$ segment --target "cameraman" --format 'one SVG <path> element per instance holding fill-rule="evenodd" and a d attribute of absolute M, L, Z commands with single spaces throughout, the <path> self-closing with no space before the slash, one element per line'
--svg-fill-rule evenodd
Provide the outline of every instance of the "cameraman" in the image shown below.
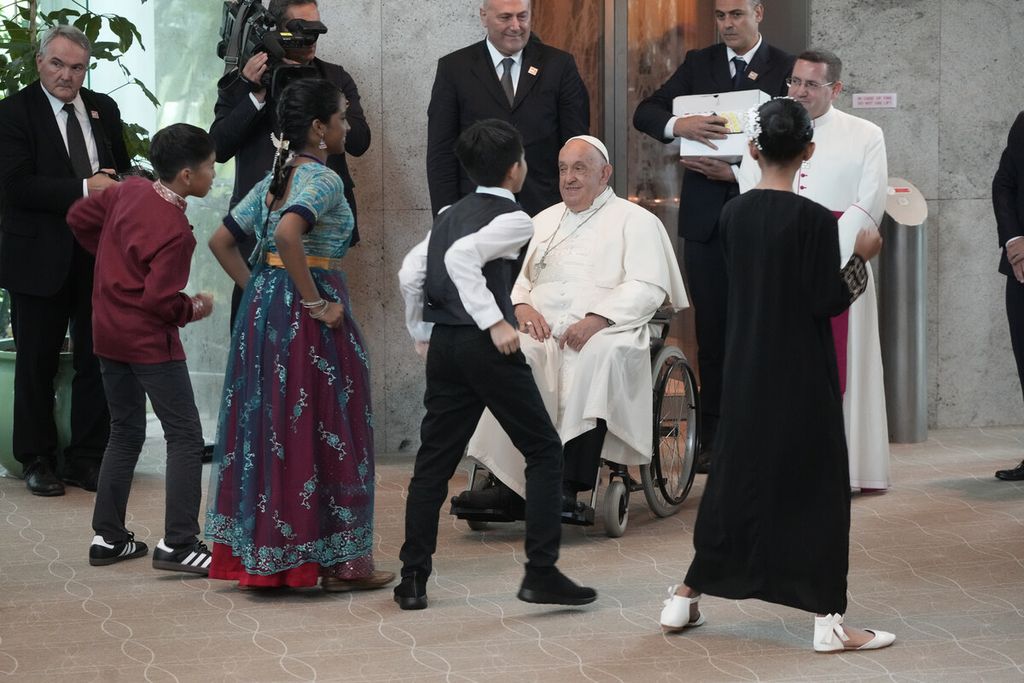
<path fill-rule="evenodd" d="M 229 207 L 234 207 L 271 168 L 275 151 L 269 136 L 276 126 L 275 103 L 269 100 L 267 89 L 258 86 L 268 67 L 268 55 L 264 52 L 258 52 L 247 61 L 240 74 L 233 70 L 218 81 L 218 98 L 215 108 L 215 118 L 210 131 L 216 147 L 216 160 L 221 164 L 236 156 L 235 183 Z M 309 47 L 287 50 L 284 63 L 310 65 L 316 68 L 320 76 L 339 87 L 348 101 L 347 120 L 350 127 L 345 143 L 345 153 L 360 157 L 370 145 L 370 131 L 361 108 L 358 90 L 351 76 L 340 66 L 316 59 L 316 44 Z M 281 30 L 293 19 L 320 22 L 320 15 L 316 0 L 271 0 L 267 9 Z M 356 209 L 353 185 L 344 154 L 328 156 L 327 165 L 341 176 L 344 183 L 344 192 L 355 219 Z M 231 320 L 233 324 L 241 292 L 236 286 L 232 301 Z M 254 243 L 238 245 L 246 256 L 253 247 Z M 359 241 L 358 224 L 352 236 L 352 245 Z"/>

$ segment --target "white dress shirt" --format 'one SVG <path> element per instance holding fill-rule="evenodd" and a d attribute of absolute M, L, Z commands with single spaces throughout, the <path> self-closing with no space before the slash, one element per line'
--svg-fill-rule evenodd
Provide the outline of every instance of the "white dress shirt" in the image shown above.
<path fill-rule="evenodd" d="M 500 81 L 504 71 L 502 63 L 506 56 L 498 51 L 488 38 L 485 42 L 493 63 L 497 77 Z M 513 59 L 513 64 L 511 68 L 511 76 L 513 91 L 514 95 L 517 91 L 518 82 L 521 70 L 523 50 L 521 50 L 511 55 L 507 55 Z"/>
<path fill-rule="evenodd" d="M 473 319 L 479 329 L 485 330 L 504 318 L 493 294 L 488 287 L 482 269 L 486 263 L 500 258 L 515 260 L 523 246 L 528 243 L 533 234 L 533 222 L 525 211 L 513 211 L 498 216 L 477 231 L 454 242 L 444 255 L 444 263 L 449 276 L 456 287 L 465 310 Z M 400 286 L 405 304 L 405 316 L 407 328 L 414 341 L 429 342 L 432 324 L 423 321 L 424 293 L 423 289 L 426 276 L 427 256 L 430 233 L 427 237 L 413 248 L 404 258 L 399 274 Z M 477 187 L 477 192 L 491 194 L 514 201 L 514 196 L 509 190 L 498 187 Z"/>

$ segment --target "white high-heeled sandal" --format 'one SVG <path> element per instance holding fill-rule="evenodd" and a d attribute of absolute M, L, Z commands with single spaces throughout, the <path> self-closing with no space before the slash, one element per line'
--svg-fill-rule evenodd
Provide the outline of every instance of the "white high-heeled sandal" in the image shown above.
<path fill-rule="evenodd" d="M 843 628 L 843 614 L 830 614 L 823 617 L 815 617 L 815 626 L 813 643 L 814 651 L 822 653 L 829 653 L 843 651 L 852 651 L 880 649 L 891 645 L 895 639 L 895 635 L 888 632 L 872 629 L 865 629 L 874 636 L 870 641 L 856 648 L 848 648 L 845 644 L 849 637 Z"/>
<path fill-rule="evenodd" d="M 691 621 L 690 616 L 691 606 L 699 602 L 700 594 L 689 598 L 677 595 L 678 585 L 673 585 L 668 590 L 670 597 L 662 602 L 664 606 L 660 618 L 660 623 L 664 632 L 672 633 L 681 631 L 689 627 L 696 627 L 705 623 L 705 616 L 698 610 L 698 617 Z"/>

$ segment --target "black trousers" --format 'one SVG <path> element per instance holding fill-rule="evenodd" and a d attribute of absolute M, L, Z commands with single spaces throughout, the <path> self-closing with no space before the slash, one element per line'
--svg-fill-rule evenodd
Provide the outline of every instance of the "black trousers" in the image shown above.
<path fill-rule="evenodd" d="M 129 537 L 125 524 L 126 510 L 135 468 L 146 437 L 146 399 L 148 395 L 163 429 L 167 447 L 165 486 L 165 542 L 173 548 L 193 544 L 199 532 L 198 518 L 201 498 L 202 457 L 203 441 L 201 425 L 185 360 L 151 364 L 124 363 L 101 358 L 102 374 L 111 413 L 111 433 L 100 472 L 92 528 L 109 543 L 124 542 Z"/>
<path fill-rule="evenodd" d="M 488 333 L 471 326 L 434 325 L 426 365 L 425 415 L 421 428 L 421 442 L 408 492 L 405 523 L 405 541 L 401 549 L 402 576 L 428 577 L 432 570 L 432 556 L 436 549 L 439 511 L 448 494 L 448 484 L 456 469 L 484 408 L 489 408 L 526 460 L 526 544 L 527 568 L 553 567 L 557 561 L 561 534 L 561 499 L 562 449 L 558 434 L 551 422 L 524 356 L 520 351 L 505 357 L 495 348 Z"/>
<path fill-rule="evenodd" d="M 567 493 L 575 493 L 590 490 L 594 487 L 600 466 L 602 448 L 607 431 L 607 422 L 599 418 L 595 427 L 572 439 L 564 445 L 563 480 L 563 486 Z"/>
<path fill-rule="evenodd" d="M 725 342 L 727 287 L 726 265 L 717 226 L 707 242 L 686 240 L 684 246 L 684 261 L 690 296 L 694 307 L 700 386 L 701 416 L 701 443 L 706 450 L 712 448 L 719 417 Z"/>
<path fill-rule="evenodd" d="M 1017 367 L 1018 375 L 1024 394 L 1024 284 L 1019 283 L 1012 275 L 1006 277 L 1007 281 L 1005 296 L 1005 303 L 1012 347 Z"/>
<path fill-rule="evenodd" d="M 91 304 L 94 258 L 76 244 L 71 268 L 64 284 L 54 296 L 40 297 L 11 291 L 12 311 L 12 326 L 16 343 L 13 448 L 16 459 L 24 465 L 30 464 L 37 458 L 47 459 L 55 466 L 57 451 L 57 432 L 54 416 L 54 385 L 59 363 L 59 356 L 66 336 L 71 335 L 74 373 L 71 401 L 71 439 L 65 451 L 65 467 L 85 460 L 102 458 L 109 434 L 109 416 L 98 361 L 93 352 Z"/>

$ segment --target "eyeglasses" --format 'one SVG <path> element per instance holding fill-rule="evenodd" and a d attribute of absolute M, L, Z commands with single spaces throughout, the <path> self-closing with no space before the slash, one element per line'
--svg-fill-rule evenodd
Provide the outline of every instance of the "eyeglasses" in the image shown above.
<path fill-rule="evenodd" d="M 800 79 L 791 77 L 785 79 L 786 86 L 798 88 L 802 86 L 811 89 L 829 87 L 834 85 L 835 81 L 824 83 L 819 83 L 812 81 L 803 81 Z"/>

